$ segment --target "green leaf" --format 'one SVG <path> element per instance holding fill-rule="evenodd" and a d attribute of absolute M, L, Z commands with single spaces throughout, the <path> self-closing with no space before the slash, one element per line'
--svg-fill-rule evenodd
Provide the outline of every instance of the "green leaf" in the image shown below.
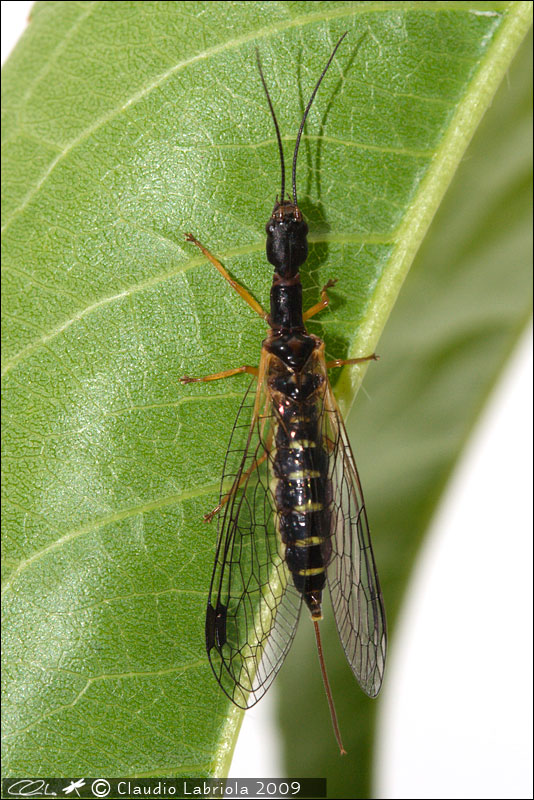
<path fill-rule="evenodd" d="M 182 237 L 191 229 L 265 305 L 272 273 L 264 258 L 264 229 L 279 183 L 277 147 L 255 64 L 254 47 L 259 47 L 288 153 L 308 95 L 340 33 L 350 32 L 310 112 L 298 167 L 299 198 L 310 225 L 312 248 L 304 280 L 306 305 L 312 305 L 325 278 L 338 277 L 333 306 L 312 328 L 324 337 L 332 357 L 373 350 L 405 274 L 469 140 L 528 27 L 531 3 L 282 3 L 37 3 L 29 28 L 5 68 L 3 86 L 4 370 L 4 698 L 4 774 L 196 775 L 225 772 L 242 716 L 219 691 L 208 666 L 203 643 L 204 612 L 216 531 L 202 523 L 202 514 L 214 505 L 227 439 L 244 384 L 243 379 L 182 388 L 179 377 L 257 362 L 265 327 Z M 379 566 L 398 596 L 422 532 L 422 514 L 413 531 L 405 517 L 405 542 L 389 534 L 384 516 L 374 524 Z M 431 497 L 436 497 L 460 443 L 458 436 L 444 457 L 437 459 Z M 347 408 L 358 384 L 354 371 L 343 376 L 338 391 Z M 334 746 L 327 728 L 316 734 L 307 758 Z M 370 711 L 362 715 L 360 765 L 369 747 Z M 443 320 L 440 294 L 434 315 L 424 294 L 412 307 Z M 419 388 L 434 369 L 431 350 L 424 349 Z M 399 468 L 398 455 L 381 463 L 381 475 Z M 298 736 L 305 746 L 306 715 L 298 711 Z M 390 419 L 392 453 L 401 434 Z M 373 377 L 385 392 L 384 374 L 381 362 Z M 464 321 L 474 313 L 466 300 Z M 368 488 L 368 506 L 377 502 Z"/>

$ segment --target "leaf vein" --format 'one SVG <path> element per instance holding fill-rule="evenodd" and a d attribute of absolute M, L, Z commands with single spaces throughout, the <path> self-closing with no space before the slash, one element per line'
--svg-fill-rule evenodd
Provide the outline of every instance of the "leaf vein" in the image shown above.
<path fill-rule="evenodd" d="M 107 525 L 127 519 L 134 516 L 154 511 L 198 497 L 204 496 L 218 491 L 219 485 L 207 485 L 198 488 L 155 500 L 117 511 L 85 524 L 79 528 L 65 533 L 58 539 L 34 553 L 20 562 L 17 568 L 6 581 L 2 591 L 2 597 L 10 588 L 18 576 L 34 563 L 55 550 L 59 549 L 70 542 L 80 537 L 94 532 Z"/>

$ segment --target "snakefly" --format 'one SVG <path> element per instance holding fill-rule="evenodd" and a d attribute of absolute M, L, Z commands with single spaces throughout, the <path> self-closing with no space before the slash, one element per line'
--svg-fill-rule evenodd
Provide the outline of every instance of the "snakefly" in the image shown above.
<path fill-rule="evenodd" d="M 324 342 L 306 330 L 305 323 L 328 305 L 327 291 L 334 281 L 322 288 L 320 301 L 303 313 L 299 268 L 306 262 L 308 226 L 297 203 L 296 168 L 300 140 L 309 110 L 321 83 L 345 34 L 333 51 L 309 99 L 297 135 L 292 168 L 292 198 L 285 199 L 285 172 L 281 135 L 258 55 L 258 67 L 276 131 L 281 163 L 281 191 L 266 227 L 266 255 L 274 270 L 268 314 L 245 288 L 235 282 L 216 258 L 191 234 L 186 235 L 270 328 L 262 346 L 259 367 L 243 366 L 200 378 L 183 377 L 181 382 L 210 381 L 244 372 L 255 376 L 242 402 L 234 425 L 225 461 L 218 507 L 204 517 L 208 522 L 218 513 L 219 535 L 207 609 L 205 633 L 208 656 L 217 681 L 230 699 L 240 708 L 250 708 L 268 690 L 290 649 L 303 603 L 308 608 L 314 626 L 320 664 L 336 738 L 342 754 L 344 752 L 322 652 L 319 623 L 322 618 L 323 590 L 328 583 L 336 624 L 348 662 L 363 691 L 373 698 L 380 689 L 385 665 L 386 631 L 384 608 L 371 545 L 362 490 L 344 425 L 328 379 L 327 369 L 376 359 L 376 355 L 326 362 Z"/>

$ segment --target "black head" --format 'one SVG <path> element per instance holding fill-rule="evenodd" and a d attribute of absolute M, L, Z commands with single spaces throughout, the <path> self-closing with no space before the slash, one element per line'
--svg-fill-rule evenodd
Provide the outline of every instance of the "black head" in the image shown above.
<path fill-rule="evenodd" d="M 298 272 L 300 267 L 306 260 L 308 253 L 308 245 L 307 240 L 308 226 L 298 206 L 290 201 L 276 203 L 271 216 L 266 226 L 267 239 L 266 250 L 268 261 L 273 265 L 280 276 L 286 278 L 294 277 Z"/>

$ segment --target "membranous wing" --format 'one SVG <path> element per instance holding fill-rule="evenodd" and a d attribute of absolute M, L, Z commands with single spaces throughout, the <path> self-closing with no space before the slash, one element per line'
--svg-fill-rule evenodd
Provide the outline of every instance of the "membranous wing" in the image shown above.
<path fill-rule="evenodd" d="M 329 384 L 325 394 L 325 435 L 330 451 L 329 478 L 332 492 L 331 531 L 332 554 L 327 571 L 328 580 L 336 624 L 344 651 L 355 676 L 365 693 L 372 697 L 378 694 L 383 679 L 386 651 L 386 625 L 384 607 L 371 544 L 367 518 L 362 491 L 354 459 L 341 415 Z"/>
<path fill-rule="evenodd" d="M 275 433 L 276 421 L 261 369 L 256 394 L 250 386 L 236 418 L 227 453 L 221 486 L 221 502 L 227 500 L 219 513 L 219 535 L 206 619 L 206 642 L 209 659 L 217 681 L 232 701 L 241 708 L 248 708 L 259 700 L 272 683 L 291 645 L 300 613 L 301 598 L 294 587 L 287 569 L 277 534 L 274 500 L 269 486 L 270 478 L 269 466 Z"/>

